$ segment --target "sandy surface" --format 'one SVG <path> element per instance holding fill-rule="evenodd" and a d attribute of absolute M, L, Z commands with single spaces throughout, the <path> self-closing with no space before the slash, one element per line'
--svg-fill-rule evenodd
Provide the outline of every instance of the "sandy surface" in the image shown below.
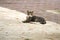
<path fill-rule="evenodd" d="M 3 13 L 8 14 L 9 17 L 10 13 L 9 11 L 9 13 L 5 12 L 7 13 L 3 12 L 0 11 L 0 40 L 23 40 L 27 39 L 34 40 L 60 40 L 60 24 L 54 23 L 56 22 L 47 21 L 47 24 L 43 25 L 44 24 L 34 23 L 25 23 L 19 22 L 21 21 L 15 18 L 17 17 L 14 17 L 14 20 L 11 20 L 13 19 L 8 17 L 7 19 L 6 16 L 2 15 L 5 14 Z M 14 14 L 13 13 L 13 15 L 14 15 Z M 18 17 L 19 17 L 19 16 L 18 15 Z"/>
<path fill-rule="evenodd" d="M 21 23 L 17 22 L 5 21 L 1 21 L 0 24 L 0 40 L 23 40 L 27 39 L 36 40 L 53 40 L 51 39 L 56 40 L 60 40 L 60 25 L 53 22 L 51 22 L 47 21 L 47 24 L 43 25 L 38 23 L 33 24 L 29 23 Z"/>

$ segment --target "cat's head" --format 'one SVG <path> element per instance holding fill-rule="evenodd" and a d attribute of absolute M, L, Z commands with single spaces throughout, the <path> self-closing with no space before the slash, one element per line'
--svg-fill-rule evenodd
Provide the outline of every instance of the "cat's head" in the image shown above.
<path fill-rule="evenodd" d="M 27 14 L 29 17 L 33 16 L 33 11 L 31 11 L 27 10 Z"/>
<path fill-rule="evenodd" d="M 28 18 L 24 21 L 22 22 L 26 23 L 31 22 L 33 15 L 33 11 L 31 11 L 27 10 L 27 15 L 29 15 L 25 18 Z"/>

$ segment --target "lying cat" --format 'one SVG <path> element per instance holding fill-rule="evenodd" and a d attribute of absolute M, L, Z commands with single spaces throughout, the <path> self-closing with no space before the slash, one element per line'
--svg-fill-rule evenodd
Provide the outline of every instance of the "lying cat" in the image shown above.
<path fill-rule="evenodd" d="M 22 22 L 25 23 L 36 22 L 40 22 L 42 24 L 46 24 L 46 22 L 44 18 L 42 17 L 35 16 L 33 15 L 33 11 L 27 11 L 27 15 L 28 15 L 27 19 L 24 21 Z"/>

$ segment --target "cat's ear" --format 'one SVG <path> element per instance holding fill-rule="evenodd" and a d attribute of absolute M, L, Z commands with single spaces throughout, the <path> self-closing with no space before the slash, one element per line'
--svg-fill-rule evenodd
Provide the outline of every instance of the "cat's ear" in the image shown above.
<path fill-rule="evenodd" d="M 31 15 L 33 15 L 33 11 L 31 11 Z"/>
<path fill-rule="evenodd" d="M 31 11 L 27 10 L 27 15 L 33 15 L 33 11 Z"/>
<path fill-rule="evenodd" d="M 27 15 L 31 14 L 29 12 L 31 11 L 27 10 Z"/>

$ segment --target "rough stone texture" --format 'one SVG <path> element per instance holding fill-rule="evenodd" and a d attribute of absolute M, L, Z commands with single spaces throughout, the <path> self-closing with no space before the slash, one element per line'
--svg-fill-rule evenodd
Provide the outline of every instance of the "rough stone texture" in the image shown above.
<path fill-rule="evenodd" d="M 3 11 L 3 9 L 0 8 L 2 10 L 0 11 L 0 40 L 28 40 L 29 39 L 29 40 L 60 40 L 60 24 L 58 24 L 54 22 L 51 22 L 51 21 L 47 21 L 47 24 L 43 25 L 43 24 L 39 24 L 39 23 L 20 23 L 20 21 L 18 21 L 19 18 L 21 18 L 21 17 L 19 17 L 17 14 L 20 14 L 21 12 L 16 11 L 16 12 L 13 12 L 13 10 L 8 10 L 7 11 L 5 10 Z M 18 16 L 19 17 L 17 20 L 16 17 L 14 17 L 14 20 L 12 20 L 13 17 L 10 16 L 12 12 L 13 12 L 13 15 Z M 7 16 L 4 15 L 9 14 Z M 15 14 L 16 14 L 16 15 Z M 8 17 L 7 16 L 8 16 Z M 7 18 L 6 18 L 7 17 Z"/>
<path fill-rule="evenodd" d="M 44 17 L 46 20 L 52 21 L 60 24 L 60 14 L 56 14 L 45 12 L 47 10 L 51 10 L 49 9 L 53 10 L 51 9 L 56 10 L 54 9 L 59 10 L 60 10 L 60 0 L 0 0 L 0 6 L 3 7 L 4 7 L 17 10 L 22 12 L 26 13 L 27 10 L 33 10 L 35 15 Z"/>
<path fill-rule="evenodd" d="M 23 40 L 27 39 L 34 40 L 60 40 L 60 25 L 56 24 L 57 23 L 47 21 L 47 24 L 46 25 L 38 24 L 32 24 L 28 23 L 26 24 L 22 23 L 12 22 L 6 21 L 8 22 L 4 21 L 1 25 L 0 23 L 0 40 Z"/>

